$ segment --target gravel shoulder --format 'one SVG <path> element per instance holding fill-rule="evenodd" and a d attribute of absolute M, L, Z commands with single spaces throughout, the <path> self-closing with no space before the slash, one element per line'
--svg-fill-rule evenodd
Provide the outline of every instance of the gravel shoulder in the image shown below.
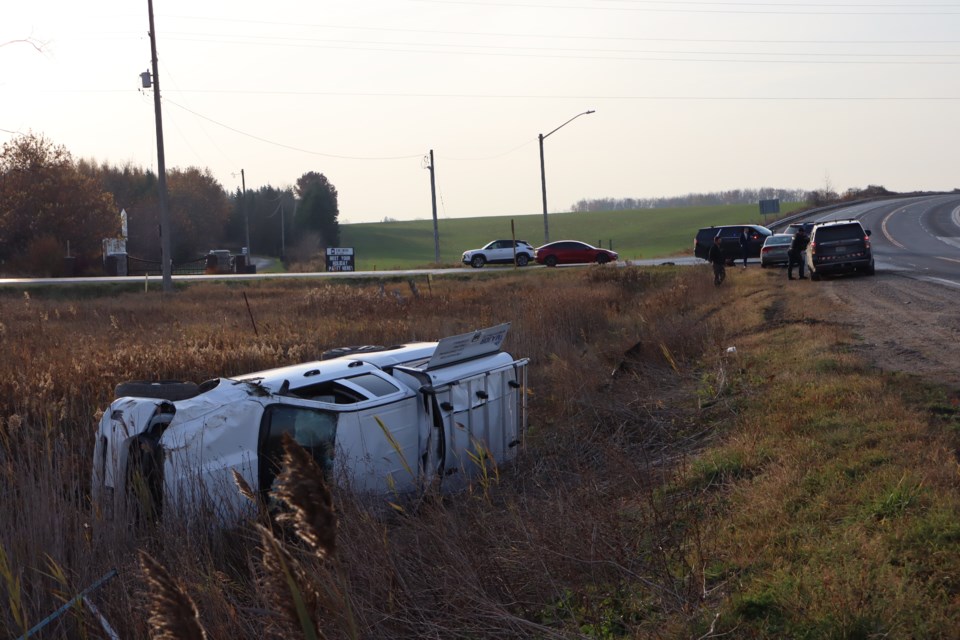
<path fill-rule="evenodd" d="M 879 273 L 873 277 L 838 278 L 815 283 L 837 308 L 846 310 L 847 317 L 863 340 L 862 350 L 869 360 L 881 369 L 911 373 L 956 387 L 960 386 L 960 292 L 950 287 L 891 273 Z"/>

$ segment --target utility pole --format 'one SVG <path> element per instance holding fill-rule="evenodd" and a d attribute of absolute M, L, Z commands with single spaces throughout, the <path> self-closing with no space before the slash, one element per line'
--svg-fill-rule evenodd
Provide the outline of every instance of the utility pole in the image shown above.
<path fill-rule="evenodd" d="M 152 71 L 158 156 L 158 180 L 160 215 L 161 255 L 162 288 L 163 292 L 173 292 L 172 277 L 171 234 L 167 194 L 160 94 L 160 89 L 153 6 L 152 0 L 148 0 L 148 7 L 152 63 Z"/>
<path fill-rule="evenodd" d="M 432 203 L 433 227 L 434 233 L 435 255 L 435 263 L 440 264 L 440 251 L 438 227 L 435 180 L 434 154 L 432 148 L 429 152 L 429 164 L 431 189 Z"/>
<path fill-rule="evenodd" d="M 242 187 L 242 208 L 245 219 L 246 252 L 246 257 L 248 264 L 252 256 L 252 253 L 250 245 L 249 222 L 247 208 L 245 185 L 245 176 L 244 169 L 241 169 Z"/>

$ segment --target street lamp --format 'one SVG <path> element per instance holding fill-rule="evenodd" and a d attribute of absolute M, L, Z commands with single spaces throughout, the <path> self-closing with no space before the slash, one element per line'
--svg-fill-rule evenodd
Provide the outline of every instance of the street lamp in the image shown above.
<path fill-rule="evenodd" d="M 551 135 L 580 116 L 594 113 L 594 110 L 588 110 L 576 115 L 546 134 L 539 134 L 540 168 L 541 176 L 542 198 L 544 225 L 544 244 L 549 242 L 548 218 L 547 213 L 547 196 L 545 180 L 544 159 L 543 143 L 544 139 Z"/>

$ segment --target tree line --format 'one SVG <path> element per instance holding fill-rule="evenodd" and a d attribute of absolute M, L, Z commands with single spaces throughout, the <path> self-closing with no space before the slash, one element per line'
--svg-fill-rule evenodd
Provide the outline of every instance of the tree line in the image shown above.
<path fill-rule="evenodd" d="M 75 261 L 78 273 L 96 272 L 100 269 L 103 239 L 121 237 L 121 209 L 127 213 L 127 254 L 146 260 L 160 260 L 160 220 L 158 178 L 153 171 L 128 164 L 120 166 L 83 159 L 75 160 L 67 149 L 38 134 L 28 133 L 6 142 L 0 152 L 0 273 L 56 276 L 63 269 L 64 257 L 69 254 Z M 291 187 L 264 186 L 254 190 L 227 192 L 206 168 L 188 167 L 167 170 L 168 207 L 171 223 L 171 257 L 175 263 L 200 259 L 211 249 L 241 250 L 250 238 L 251 254 L 308 259 L 326 247 L 340 245 L 338 191 L 321 172 L 310 171 L 301 175 Z"/>
<path fill-rule="evenodd" d="M 928 192 L 914 192 L 906 193 L 890 191 L 879 185 L 870 185 L 860 188 L 854 187 L 838 193 L 828 183 L 825 187 L 813 190 L 767 188 L 753 189 L 738 189 L 718 192 L 694 193 L 672 197 L 648 198 L 615 198 L 583 199 L 572 205 L 571 212 L 586 212 L 651 209 L 702 206 L 715 206 L 745 204 L 756 204 L 761 200 L 778 199 L 783 202 L 801 202 L 816 207 L 865 199 L 892 196 L 921 195 Z"/>
<path fill-rule="evenodd" d="M 649 198 L 615 198 L 581 199 L 572 206 L 571 211 L 578 212 L 589 212 L 706 206 L 714 206 L 748 204 L 756 204 L 761 200 L 778 199 L 784 202 L 807 202 L 808 191 L 795 189 L 760 188 L 758 189 L 738 189 L 725 191 L 702 193 L 689 193 L 681 196 Z"/>

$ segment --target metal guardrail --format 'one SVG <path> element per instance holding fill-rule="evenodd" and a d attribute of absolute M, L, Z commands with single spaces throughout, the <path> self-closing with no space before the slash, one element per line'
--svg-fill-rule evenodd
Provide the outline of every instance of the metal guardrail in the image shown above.
<path fill-rule="evenodd" d="M 78 602 L 86 598 L 87 595 L 98 589 L 111 579 L 118 575 L 118 571 L 113 569 L 81 592 L 65 603 L 59 608 L 25 633 L 24 638 L 29 638 L 41 630 L 46 626 L 61 616 Z"/>

